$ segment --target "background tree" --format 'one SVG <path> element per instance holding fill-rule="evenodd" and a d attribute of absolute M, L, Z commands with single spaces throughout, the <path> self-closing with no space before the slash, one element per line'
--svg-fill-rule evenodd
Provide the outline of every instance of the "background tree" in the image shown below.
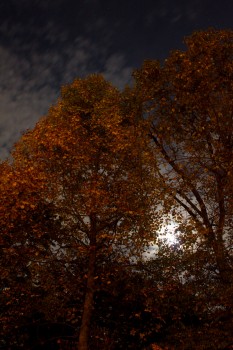
<path fill-rule="evenodd" d="M 144 113 L 148 118 L 149 124 L 149 132 L 159 167 L 159 175 L 161 179 L 161 185 L 168 199 L 167 211 L 174 209 L 174 220 L 178 220 L 181 213 L 183 227 L 187 227 L 186 235 L 198 234 L 199 242 L 206 244 L 215 256 L 215 262 L 219 277 L 227 285 L 232 279 L 232 176 L 233 154 L 233 103 L 232 99 L 233 91 L 233 31 L 225 31 L 209 30 L 205 32 L 197 32 L 185 40 L 187 52 L 173 51 L 161 68 L 158 62 L 146 61 L 141 69 L 135 72 L 136 88 L 143 101 Z M 187 225 L 195 226 L 196 230 L 190 230 Z M 188 213 L 188 221 L 184 218 Z"/>
<path fill-rule="evenodd" d="M 161 180 L 161 192 L 164 214 L 180 225 L 176 231 L 179 236 L 178 240 L 182 247 L 183 253 L 182 263 L 185 268 L 182 274 L 187 279 L 185 284 L 192 286 L 194 294 L 197 293 L 199 301 L 211 321 L 209 335 L 216 340 L 221 333 L 222 341 L 224 337 L 220 330 L 224 328 L 229 341 L 231 337 L 227 324 L 232 325 L 232 289 L 233 275 L 232 238 L 232 198 L 233 132 L 233 31 L 210 30 L 202 32 L 197 32 L 185 40 L 187 51 L 173 51 L 162 66 L 156 61 L 145 61 L 143 67 L 134 73 L 135 81 L 134 93 L 141 98 L 141 103 L 144 117 L 148 122 L 148 132 L 154 152 L 154 158 L 158 167 L 158 174 Z M 221 317 L 226 319 L 220 325 L 218 321 Z M 218 311 L 222 316 L 217 316 Z"/>
<path fill-rule="evenodd" d="M 143 247 L 153 233 L 151 224 L 155 219 L 152 214 L 153 209 L 151 205 L 153 185 L 151 181 L 153 170 L 148 162 L 147 140 L 142 137 L 142 130 L 139 125 L 134 122 L 132 113 L 129 125 L 125 126 L 123 120 L 123 99 L 120 93 L 100 76 L 94 75 L 83 80 L 79 79 L 69 86 L 63 88 L 61 98 L 56 106 L 51 109 L 47 117 L 43 118 L 32 131 L 25 134 L 17 145 L 13 154 L 15 167 L 32 171 L 35 176 L 35 184 L 39 174 L 44 180 L 43 187 L 38 189 L 47 204 L 53 206 L 53 214 L 61 224 L 63 230 L 58 230 L 53 238 L 55 246 L 53 255 L 70 257 L 72 264 L 81 253 L 88 257 L 88 266 L 86 273 L 87 283 L 78 346 L 79 350 L 87 349 L 96 280 L 98 276 L 96 269 L 98 259 L 109 255 L 112 250 L 117 250 L 122 259 L 127 260 L 131 255 L 140 256 Z"/>

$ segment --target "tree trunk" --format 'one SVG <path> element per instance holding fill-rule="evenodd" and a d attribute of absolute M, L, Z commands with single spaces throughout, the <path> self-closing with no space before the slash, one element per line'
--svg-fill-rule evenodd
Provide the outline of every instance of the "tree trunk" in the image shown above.
<path fill-rule="evenodd" d="M 213 248 L 215 255 L 216 262 L 219 270 L 219 275 L 221 279 L 222 282 L 227 285 L 232 283 L 232 269 L 229 264 L 227 260 L 227 256 L 226 252 L 222 238 L 221 239 L 215 240 L 213 243 Z"/>
<path fill-rule="evenodd" d="M 96 253 L 96 246 L 90 246 L 89 261 L 88 269 L 87 284 L 83 311 L 79 336 L 78 345 L 78 350 L 88 350 L 88 345 L 90 330 L 91 318 L 92 316 L 95 286 L 95 278 L 94 280 L 95 275 Z"/>

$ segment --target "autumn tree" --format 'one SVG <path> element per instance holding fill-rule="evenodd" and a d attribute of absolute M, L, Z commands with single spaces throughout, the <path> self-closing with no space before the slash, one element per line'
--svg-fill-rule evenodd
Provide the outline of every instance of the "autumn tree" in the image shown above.
<path fill-rule="evenodd" d="M 73 326 L 80 350 L 96 345 L 94 337 L 89 343 L 91 320 L 94 326 L 93 334 L 102 332 L 99 322 L 106 327 L 108 336 L 114 332 L 110 340 L 134 348 L 159 343 L 164 346 L 186 349 L 223 348 L 231 342 L 233 282 L 232 277 L 232 212 L 233 156 L 232 152 L 233 72 L 233 32 L 212 30 L 198 32 L 185 39 L 187 51 L 173 51 L 163 65 L 156 61 L 145 61 L 141 69 L 134 72 L 135 85 L 120 92 L 98 75 L 76 80 L 71 84 L 62 88 L 61 97 L 34 129 L 26 133 L 16 145 L 11 163 L 0 163 L 0 242 L 2 250 L 1 258 L 1 303 L 4 307 L 0 317 L 5 334 L 9 337 L 23 319 L 32 313 L 34 305 L 51 320 L 63 318 Z M 176 245 L 169 246 L 159 240 L 154 260 L 140 261 L 144 246 L 151 243 L 162 221 L 173 220 L 178 224 Z M 196 344 L 196 333 L 203 335 L 204 343 Z M 69 308 L 70 300 L 75 300 L 76 305 Z M 25 343 L 23 337 L 19 335 L 20 343 Z M 10 340 L 9 347 L 17 344 Z"/>
<path fill-rule="evenodd" d="M 233 105 L 232 101 L 233 91 L 233 32 L 212 30 L 197 32 L 184 40 L 187 46 L 186 51 L 173 51 L 162 65 L 157 61 L 145 61 L 142 68 L 134 72 L 135 81 L 134 94 L 140 96 L 144 119 L 148 120 L 148 133 L 154 153 L 154 158 L 160 180 L 160 192 L 163 215 L 177 222 L 177 243 L 181 246 L 180 269 L 179 275 L 183 277 L 183 297 L 192 290 L 196 306 L 201 305 L 202 310 L 198 317 L 206 320 L 209 330 L 203 326 L 200 331 L 207 342 L 213 341 L 214 347 L 220 346 L 231 339 L 229 328 L 232 324 L 233 267 L 232 250 L 232 185 L 233 145 L 232 141 L 233 127 Z M 172 257 L 170 271 L 179 265 Z M 166 264 L 172 255 L 165 252 L 163 258 Z"/>
<path fill-rule="evenodd" d="M 197 32 L 184 40 L 187 46 L 186 51 L 173 51 L 163 65 L 156 61 L 145 61 L 142 67 L 134 73 L 135 81 L 134 93 L 140 96 L 144 117 L 148 122 L 148 133 L 154 153 L 160 184 L 161 203 L 164 217 L 174 220 L 178 224 L 177 233 L 177 243 L 181 252 L 179 270 L 174 253 L 163 251 L 163 259 L 166 265 L 171 258 L 169 269 L 183 278 L 183 302 L 191 291 L 195 299 L 194 308 L 199 319 L 204 319 L 209 326 L 208 332 L 204 325 L 200 330 L 203 335 L 203 342 L 211 342 L 214 347 L 221 346 L 231 339 L 233 278 L 232 235 L 232 205 L 233 127 L 233 31 L 212 30 Z M 173 278 L 166 278 L 168 285 L 173 285 Z M 156 257 L 153 266 L 159 266 Z M 167 294 L 166 282 L 162 287 Z M 203 306 L 198 311 L 198 305 Z"/>
<path fill-rule="evenodd" d="M 37 288 L 37 284 L 40 266 L 46 260 L 51 263 L 52 254 L 49 256 L 50 244 L 54 238 L 54 233 L 61 228 L 60 224 L 52 213 L 52 208 L 51 204 L 45 202 L 40 196 L 40 191 L 43 181 L 39 173 L 36 179 L 36 182 L 31 168 L 23 169 L 16 169 L 7 162 L 0 164 L 0 191 L 1 195 L 0 208 L 0 243 L 1 247 L 0 264 L 1 312 L 0 316 L 1 324 L 1 335 L 2 345 L 9 346 L 13 346 L 22 343 L 25 334 L 21 331 L 21 327 L 36 307 L 43 303 L 43 294 L 46 290 L 46 282 L 42 288 Z"/>
<path fill-rule="evenodd" d="M 232 281 L 232 175 L 233 155 L 232 149 L 233 113 L 233 31 L 211 29 L 203 32 L 197 32 L 184 40 L 187 46 L 187 51 L 173 51 L 162 66 L 156 61 L 146 61 L 141 69 L 135 72 L 136 90 L 141 97 L 144 110 L 144 115 L 149 124 L 148 131 L 159 167 L 158 173 L 161 179 L 161 186 L 167 199 L 167 212 L 174 210 L 174 221 L 182 220 L 182 229 L 186 231 L 185 237 L 198 235 L 197 241 L 207 246 L 214 255 L 216 270 L 220 279 L 223 283 L 228 284 Z"/>
<path fill-rule="evenodd" d="M 58 104 L 51 108 L 47 116 L 41 119 L 33 130 L 26 133 L 18 143 L 13 154 L 13 167 L 22 171 L 31 172 L 35 187 L 41 178 L 43 183 L 37 189 L 47 205 L 53 205 L 53 214 L 62 226 L 53 235 L 54 244 L 53 255 L 60 254 L 70 258 L 70 263 L 65 264 L 67 268 L 79 256 L 84 255 L 88 257 L 88 266 L 85 274 L 87 282 L 78 345 L 79 350 L 88 349 L 88 344 L 95 288 L 95 282 L 98 277 L 97 262 L 109 256 L 112 251 L 117 251 L 120 259 L 127 260 L 131 255 L 140 256 L 143 247 L 148 241 L 153 232 L 152 224 L 155 220 L 151 203 L 154 186 L 151 181 L 154 171 L 148 160 L 150 151 L 147 146 L 147 140 L 143 136 L 143 129 L 135 118 L 135 112 L 127 113 L 127 119 L 124 112 L 128 104 L 127 99 L 99 75 L 93 75 L 83 79 L 77 79 L 70 85 L 63 88 Z"/>

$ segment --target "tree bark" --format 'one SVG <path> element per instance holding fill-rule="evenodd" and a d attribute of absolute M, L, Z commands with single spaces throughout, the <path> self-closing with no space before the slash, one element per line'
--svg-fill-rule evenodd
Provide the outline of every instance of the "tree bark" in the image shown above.
<path fill-rule="evenodd" d="M 90 330 L 91 318 L 92 316 L 93 306 L 95 287 L 95 278 L 94 280 L 95 275 L 96 253 L 96 246 L 90 246 L 89 261 L 88 268 L 87 283 L 85 296 L 84 305 L 79 335 L 78 346 L 78 350 L 88 350 L 88 346 Z"/>
<path fill-rule="evenodd" d="M 94 298 L 95 286 L 95 279 L 96 257 L 96 234 L 97 230 L 96 225 L 96 214 L 91 212 L 90 217 L 90 223 L 91 227 L 89 237 L 90 241 L 89 250 L 89 259 L 88 266 L 87 281 L 85 297 L 84 302 L 83 311 L 80 330 L 79 335 L 78 346 L 78 350 L 88 350 L 91 320 L 93 309 Z"/>
<path fill-rule="evenodd" d="M 221 280 L 222 283 L 228 285 L 232 283 L 233 276 L 231 275 L 233 274 L 232 269 L 227 261 L 227 256 L 226 251 L 222 237 L 218 238 L 220 239 L 215 239 L 212 245 L 215 256 L 216 261 L 219 272 L 219 276 Z"/>

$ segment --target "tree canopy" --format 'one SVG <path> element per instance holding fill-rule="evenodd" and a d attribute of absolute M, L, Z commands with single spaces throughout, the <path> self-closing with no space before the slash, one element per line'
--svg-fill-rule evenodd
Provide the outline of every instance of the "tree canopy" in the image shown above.
<path fill-rule="evenodd" d="M 167 192 L 170 211 L 172 203 L 182 211 L 187 213 L 191 223 L 190 234 L 198 233 L 198 237 L 214 251 L 218 271 L 222 279 L 228 281 L 233 272 L 228 264 L 229 253 L 232 246 L 232 171 L 233 161 L 232 154 L 233 142 L 232 138 L 233 118 L 233 104 L 232 100 L 233 86 L 232 74 L 233 36 L 232 32 L 211 30 L 206 32 L 199 32 L 185 40 L 188 48 L 186 52 L 174 51 L 165 62 L 164 66 L 160 67 L 158 62 L 145 62 L 141 70 L 135 72 L 136 83 L 144 108 L 144 113 L 148 115 L 150 134 L 155 150 L 155 156 L 159 163 L 159 173 L 163 187 Z"/>
<path fill-rule="evenodd" d="M 7 349 L 158 349 L 229 349 L 233 342 L 232 335 L 233 320 L 232 309 L 233 285 L 232 229 L 233 147 L 233 31 L 211 29 L 197 32 L 185 39 L 186 51 L 172 51 L 164 63 L 148 60 L 133 73 L 134 84 L 120 92 L 97 73 L 61 88 L 61 95 L 57 102 L 32 130 L 25 132 L 12 151 L 12 160 L 0 163 L 0 182 L 1 306 L 1 347 Z M 176 243 L 170 245 L 160 238 L 161 228 L 167 220 L 176 223 Z M 155 253 L 146 259 L 143 253 L 152 244 L 156 245 Z"/>
<path fill-rule="evenodd" d="M 43 118 L 32 131 L 25 134 L 15 148 L 13 155 L 15 168 L 20 168 L 26 181 L 25 177 L 29 173 L 33 185 L 37 190 L 45 205 L 52 206 L 52 218 L 54 222 L 60 224 L 52 234 L 46 247 L 50 252 L 49 256 L 43 256 L 41 263 L 51 259 L 51 255 L 66 262 L 68 271 L 82 253 L 88 256 L 87 283 L 81 327 L 79 334 L 79 349 L 87 349 L 95 287 L 95 280 L 98 276 L 96 269 L 97 261 L 102 259 L 106 264 L 106 259 L 111 255 L 111 251 L 117 251 L 119 255 L 118 259 L 127 260 L 127 256 L 138 255 L 153 235 L 153 229 L 151 224 L 153 220 L 151 195 L 154 190 L 152 180 L 153 169 L 148 161 L 149 150 L 146 146 L 146 142 L 142 136 L 140 125 L 133 123 L 126 128 L 123 122 L 122 106 L 120 93 L 100 76 L 92 75 L 85 79 L 76 79 L 72 85 L 63 88 L 61 98 L 56 106 L 52 107 L 47 117 Z M 27 194 L 27 201 L 20 201 L 20 208 L 24 211 L 25 207 L 34 208 L 34 192 Z M 38 237 L 44 236 L 46 232 L 39 232 L 33 227 L 30 235 Z M 6 227 L 12 229 L 7 217 L 5 223 Z"/>

